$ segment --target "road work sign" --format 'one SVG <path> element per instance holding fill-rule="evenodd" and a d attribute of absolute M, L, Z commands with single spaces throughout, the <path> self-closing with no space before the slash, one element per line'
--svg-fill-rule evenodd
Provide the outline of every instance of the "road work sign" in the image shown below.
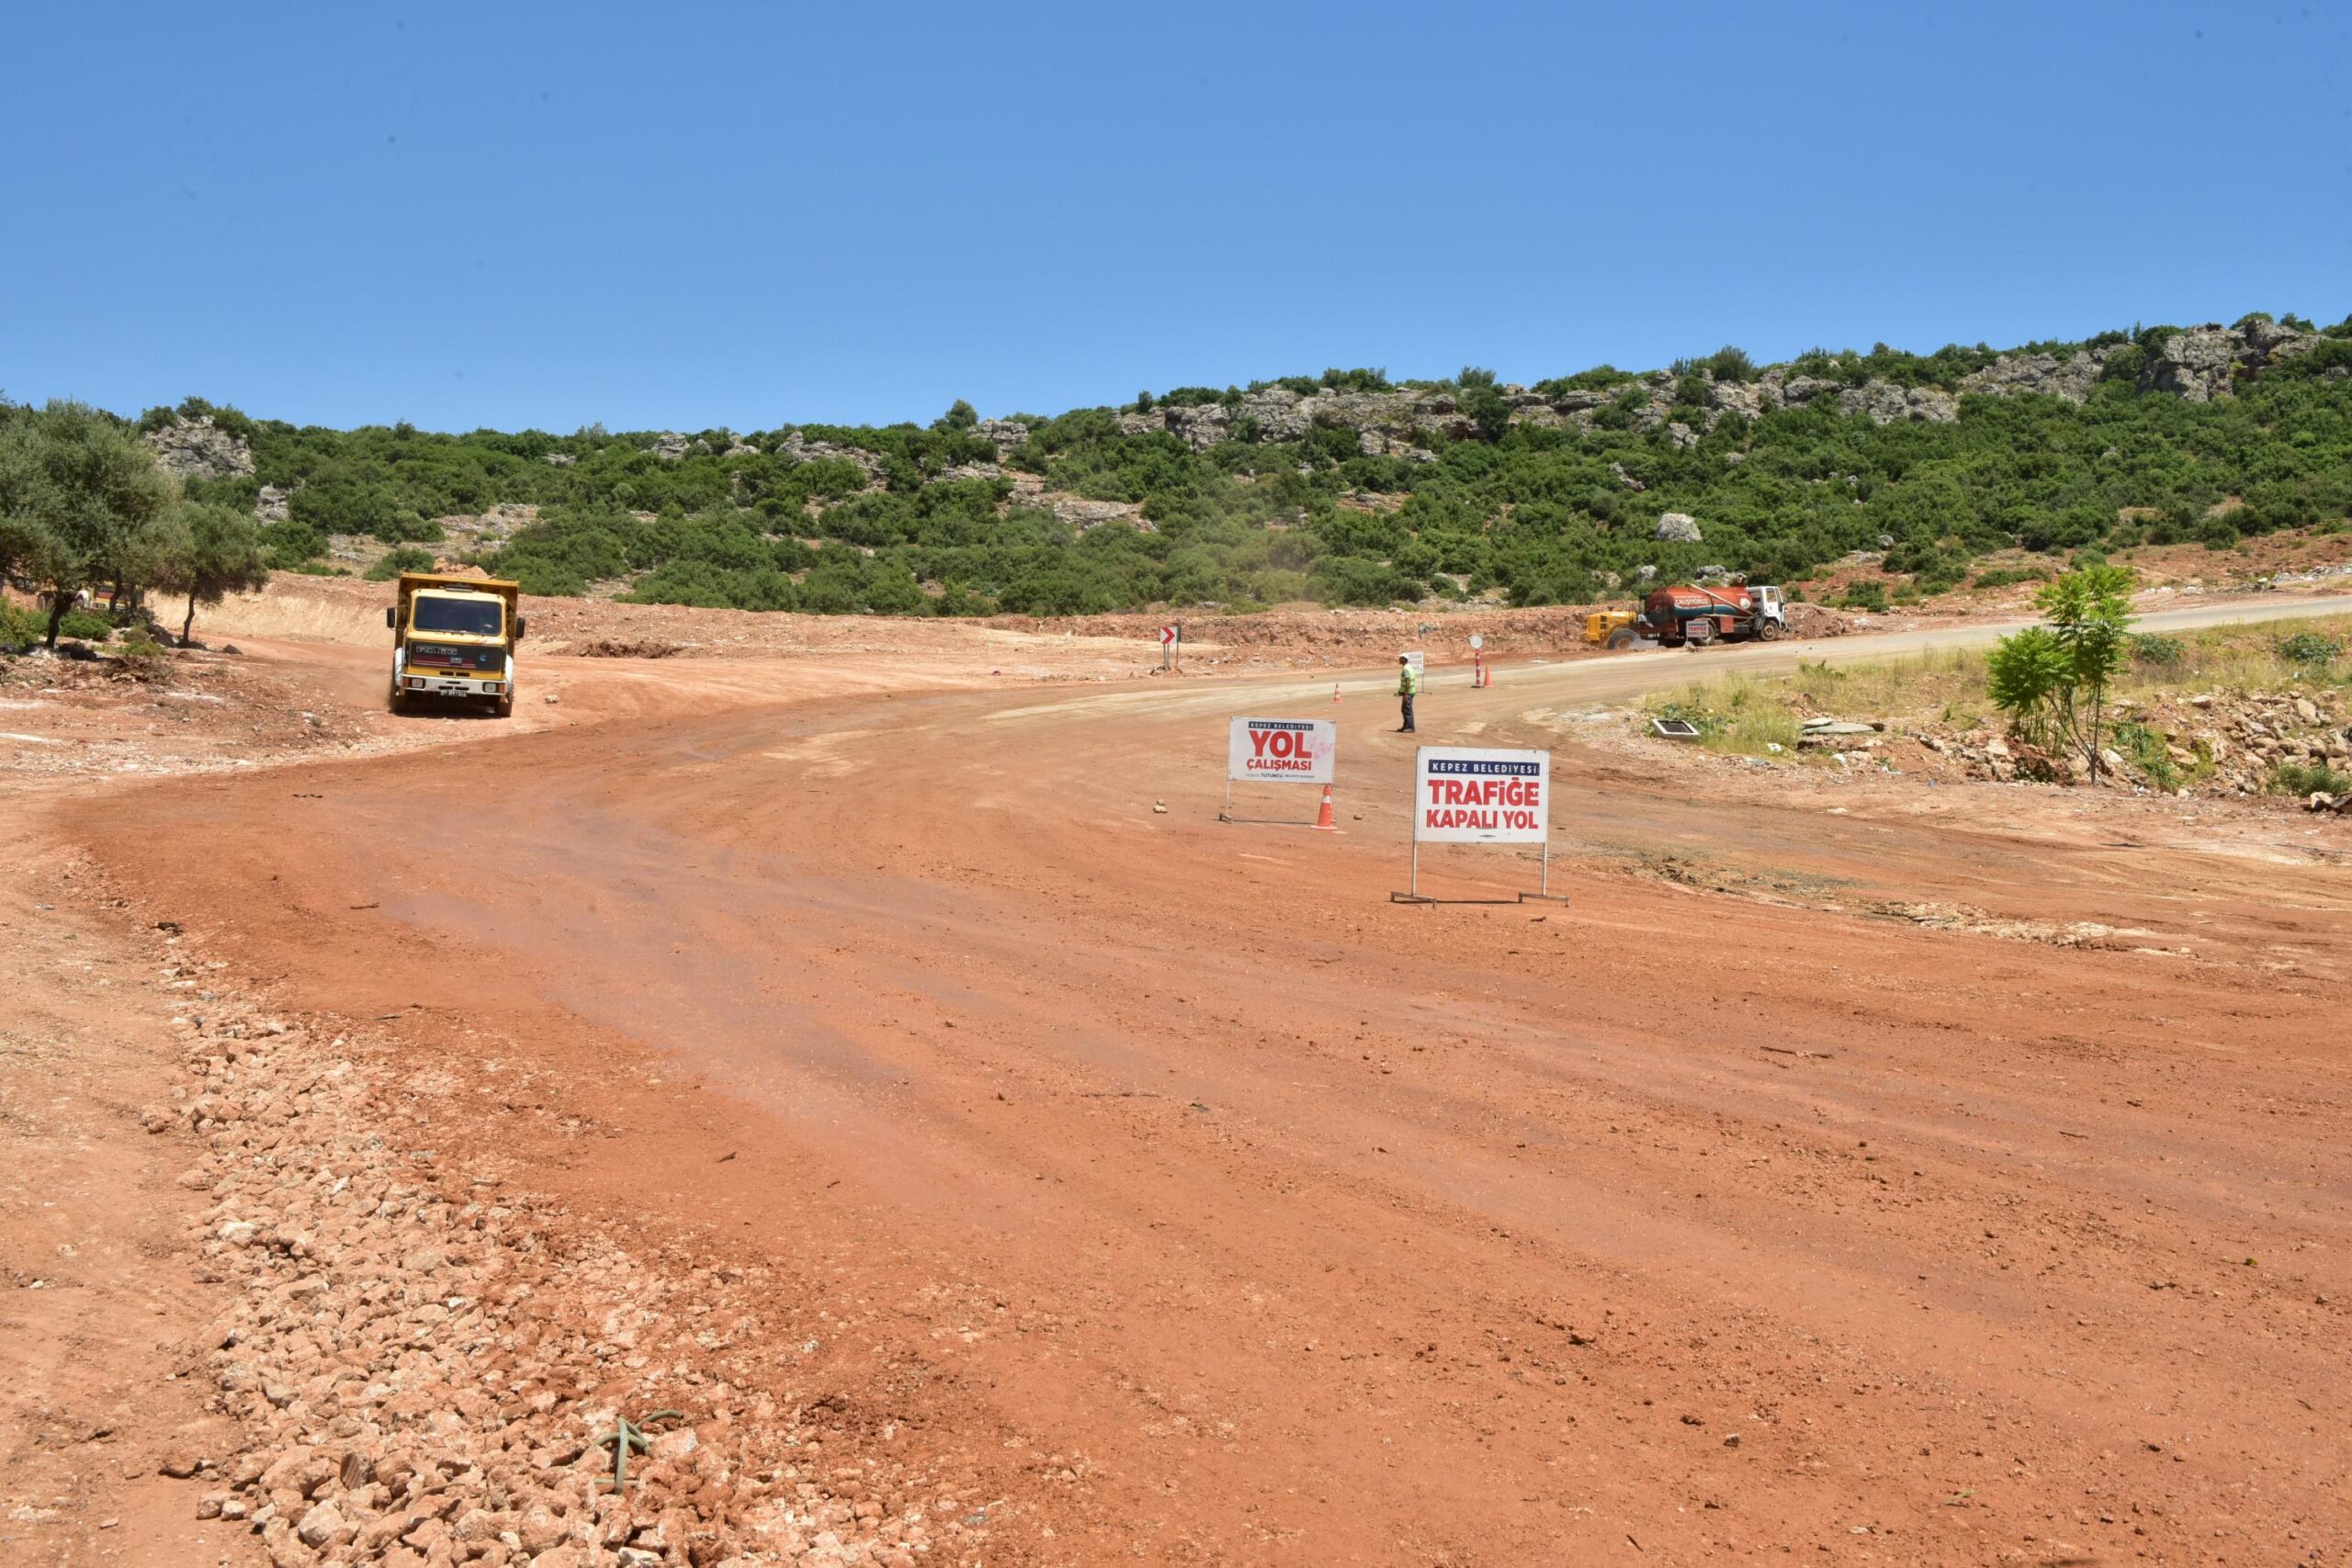
<path fill-rule="evenodd" d="M 1235 716 L 1230 722 L 1228 743 L 1228 781 L 1288 782 L 1326 784 L 1334 781 L 1337 726 L 1334 722 Z"/>
<path fill-rule="evenodd" d="M 1391 901 L 1415 904 L 1522 902 L 1533 897 L 1565 903 L 1565 897 L 1549 893 L 1548 821 L 1550 810 L 1550 759 L 1548 751 L 1424 746 L 1417 753 L 1409 890 L 1390 895 Z M 1432 897 L 1420 894 L 1419 879 L 1420 846 L 1424 843 L 1541 845 L 1539 892 L 1516 894 L 1512 899 L 1491 897 Z"/>
<path fill-rule="evenodd" d="M 1426 747 L 1418 750 L 1414 837 L 1418 841 L 1471 843 L 1544 843 L 1548 836 L 1550 757 L 1547 751 Z"/>

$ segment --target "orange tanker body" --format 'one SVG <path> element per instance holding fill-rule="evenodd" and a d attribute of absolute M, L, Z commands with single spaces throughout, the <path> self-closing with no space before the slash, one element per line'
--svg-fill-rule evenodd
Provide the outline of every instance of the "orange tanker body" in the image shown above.
<path fill-rule="evenodd" d="M 1644 636 L 1668 647 L 1702 647 L 1714 641 L 1774 640 L 1789 633 L 1783 599 L 1778 587 L 1733 584 L 1719 589 L 1685 585 L 1660 588 L 1648 594 L 1636 625 Z"/>

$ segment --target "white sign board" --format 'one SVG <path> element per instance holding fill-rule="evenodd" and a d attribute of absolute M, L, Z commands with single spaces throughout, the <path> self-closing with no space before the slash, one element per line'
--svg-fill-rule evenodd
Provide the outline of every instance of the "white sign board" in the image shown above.
<path fill-rule="evenodd" d="M 1419 650 L 1407 652 L 1402 656 L 1407 663 L 1418 673 L 1425 672 L 1424 653 Z"/>
<path fill-rule="evenodd" d="M 1337 733 L 1336 722 L 1235 716 L 1230 722 L 1228 747 L 1228 779 L 1233 781 L 1289 782 L 1327 784 L 1333 783 Z"/>
<path fill-rule="evenodd" d="M 1483 634 L 1473 633 L 1469 639 L 1470 646 L 1474 651 L 1481 650 L 1483 647 Z"/>
<path fill-rule="evenodd" d="M 1159 630 L 1159 641 L 1164 647 L 1171 646 L 1179 640 L 1180 629 L 1176 625 L 1163 625 Z"/>
<path fill-rule="evenodd" d="M 1550 757 L 1548 751 L 1423 746 L 1417 754 L 1414 834 L 1415 841 L 1479 843 L 1545 843 L 1548 836 Z"/>

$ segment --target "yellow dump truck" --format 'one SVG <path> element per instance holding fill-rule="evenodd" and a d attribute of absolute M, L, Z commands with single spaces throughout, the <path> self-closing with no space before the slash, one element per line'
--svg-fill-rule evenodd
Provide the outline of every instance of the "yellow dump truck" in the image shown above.
<path fill-rule="evenodd" d="M 486 702 L 500 717 L 511 716 L 515 690 L 514 647 L 525 633 L 525 620 L 519 614 L 519 585 L 514 581 L 407 572 L 398 579 L 396 604 L 386 610 L 387 624 L 395 635 L 389 702 L 392 713 L 404 712 L 416 698 L 453 698 Z"/>

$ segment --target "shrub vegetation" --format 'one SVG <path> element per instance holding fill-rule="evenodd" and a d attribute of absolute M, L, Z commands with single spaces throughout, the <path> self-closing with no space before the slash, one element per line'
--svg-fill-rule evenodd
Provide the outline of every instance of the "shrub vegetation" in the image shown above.
<path fill-rule="evenodd" d="M 1848 602 L 1872 609 L 1958 585 L 1996 550 L 2064 554 L 2199 541 L 2220 549 L 2285 528 L 2344 526 L 2352 502 L 2352 327 L 2339 322 L 2315 349 L 2241 381 L 2232 396 L 2199 404 L 2138 384 L 2170 326 L 2101 334 L 2106 374 L 2084 404 L 2042 395 L 1962 396 L 1956 422 L 1876 424 L 1824 396 L 1804 406 L 1709 416 L 1713 388 L 1762 373 L 1736 346 L 1675 363 L 1667 388 L 1671 421 L 1655 418 L 1645 379 L 1607 365 L 1536 384 L 1535 393 L 1590 404 L 1591 428 L 1517 418 L 1521 398 L 1477 366 L 1442 382 L 1397 382 L 1375 367 L 1141 393 L 1130 406 L 1017 417 L 1027 437 L 1001 447 L 963 401 L 927 424 L 696 432 L 682 455 L 655 433 L 431 432 L 402 423 L 343 431 L 257 419 L 194 399 L 139 422 L 206 414 L 252 443 L 254 476 L 188 482 L 186 500 L 251 509 L 264 484 L 288 495 L 288 518 L 259 530 L 266 565 L 301 570 L 342 534 L 410 546 L 440 542 L 435 519 L 511 502 L 537 506 L 539 519 L 482 561 L 543 593 L 613 592 L 649 601 L 831 613 L 1052 615 L 1156 605 L 1374 604 L 1489 595 L 1518 604 L 1583 603 L 1631 592 L 1640 566 L 1669 582 L 1716 563 L 1760 581 L 1799 584 L 1853 551 L 1883 550 L 1892 581 L 1864 583 Z M 1360 442 L 1352 429 L 1311 429 L 1278 442 L 1244 410 L 1249 392 L 1274 387 L 1304 393 L 1408 391 L 1453 400 L 1453 428 L 1394 444 Z M 1849 388 L 1872 380 L 1951 390 L 1998 355 L 1983 344 L 1918 355 L 1878 344 L 1868 352 L 1810 350 L 1783 369 Z M 1070 497 L 1133 505 L 1141 522 L 1079 528 L 1024 499 L 1015 475 Z M 1227 438 L 1197 450 L 1159 423 L 1169 410 L 1224 409 Z M 53 558 L 71 578 L 109 571 L 118 558 L 95 539 Z M 1668 510 L 1699 518 L 1704 543 L 1659 542 L 1651 531 Z M 2041 569 L 2003 567 L 1976 575 L 1988 587 Z M 2067 355 L 2085 344 L 2049 342 L 2021 350 Z M 37 415 L 0 404 L 0 429 Z"/>

